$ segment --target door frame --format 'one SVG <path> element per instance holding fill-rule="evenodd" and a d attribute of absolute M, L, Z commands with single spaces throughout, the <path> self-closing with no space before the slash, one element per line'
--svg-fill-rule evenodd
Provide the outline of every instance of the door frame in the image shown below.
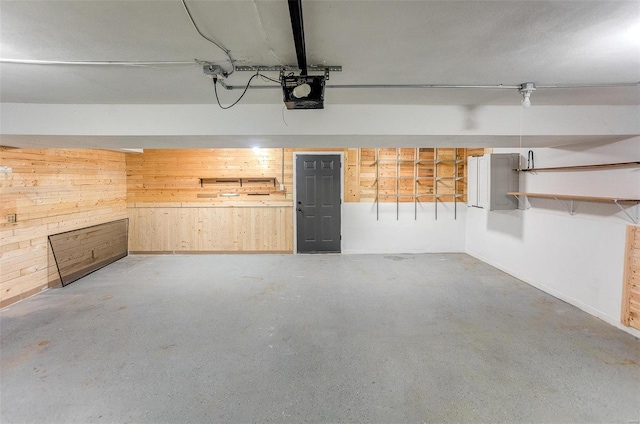
<path fill-rule="evenodd" d="M 298 254 L 297 249 L 297 218 L 298 214 L 296 213 L 297 197 L 297 168 L 296 164 L 298 155 L 339 155 L 340 159 L 340 205 L 341 225 L 340 232 L 342 235 L 342 223 L 344 200 L 344 177 L 345 169 L 343 169 L 344 163 L 344 152 L 338 151 L 293 151 L 293 214 L 294 215 L 293 222 L 293 254 Z M 342 249 L 342 242 L 341 244 L 341 251 Z"/>

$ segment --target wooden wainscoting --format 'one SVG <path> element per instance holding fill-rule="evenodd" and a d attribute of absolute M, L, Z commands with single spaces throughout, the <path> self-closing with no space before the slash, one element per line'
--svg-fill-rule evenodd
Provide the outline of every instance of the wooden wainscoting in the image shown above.
<path fill-rule="evenodd" d="M 195 204 L 174 203 L 170 204 L 131 204 L 128 209 L 130 222 L 129 229 L 129 249 L 131 253 L 183 253 L 206 252 L 284 252 L 291 253 L 293 249 L 293 207 L 289 201 L 283 204 L 226 206 L 210 206 Z"/>

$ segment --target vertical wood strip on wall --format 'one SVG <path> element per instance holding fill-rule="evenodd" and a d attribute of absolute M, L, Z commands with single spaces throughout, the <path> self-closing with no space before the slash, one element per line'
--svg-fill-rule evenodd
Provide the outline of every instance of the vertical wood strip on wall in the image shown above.
<path fill-rule="evenodd" d="M 621 322 L 625 325 L 640 330 L 640 227 L 636 226 L 628 225 L 626 232 L 625 260 L 624 271 Z"/>
<path fill-rule="evenodd" d="M 0 187 L 2 200 L 0 207 L 0 308 L 36 293 L 47 287 L 48 283 L 57 284 L 57 273 L 54 262 L 50 260 L 50 248 L 47 239 L 49 235 L 115 220 L 126 218 L 126 188 L 125 157 L 123 153 L 99 150 L 79 149 L 19 149 L 0 147 L 0 165 L 11 168 L 11 172 L 0 174 Z M 17 221 L 11 224 L 7 219 L 8 214 L 16 214 Z"/>

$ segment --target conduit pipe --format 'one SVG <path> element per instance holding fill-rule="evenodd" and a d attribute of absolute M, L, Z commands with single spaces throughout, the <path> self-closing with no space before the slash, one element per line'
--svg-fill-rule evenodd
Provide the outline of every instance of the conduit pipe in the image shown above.
<path fill-rule="evenodd" d="M 348 89 L 442 89 L 516 89 L 520 89 L 521 85 L 459 85 L 437 84 L 326 84 L 325 88 Z M 539 89 L 567 89 L 590 88 L 609 88 L 636 87 L 640 86 L 640 82 L 632 82 L 634 83 L 588 84 L 573 85 L 569 84 L 565 85 L 535 85 Z M 251 89 L 281 89 L 280 85 L 261 85 L 259 86 L 251 86 Z M 218 81 L 226 90 L 244 89 L 247 86 L 237 86 L 225 84 L 221 81 Z"/>
<path fill-rule="evenodd" d="M 8 59 L 0 58 L 0 63 L 26 64 L 35 65 L 73 65 L 96 66 L 144 66 L 167 65 L 190 65 L 194 66 L 199 63 L 196 61 L 147 61 L 143 62 L 139 61 L 60 61 L 40 60 Z"/>

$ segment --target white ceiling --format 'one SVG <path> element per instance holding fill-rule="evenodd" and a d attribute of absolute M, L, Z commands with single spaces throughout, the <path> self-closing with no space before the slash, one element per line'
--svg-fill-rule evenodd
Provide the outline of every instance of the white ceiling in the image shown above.
<path fill-rule="evenodd" d="M 640 1 L 359 1 L 303 0 L 306 46 L 309 65 L 341 65 L 344 71 L 331 74 L 329 84 L 405 84 L 516 85 L 531 81 L 538 85 L 569 84 L 630 83 L 640 82 Z M 64 61 L 177 61 L 208 60 L 229 67 L 222 52 L 195 32 L 179 0 L 165 1 L 0 1 L 0 58 Z M 2 64 L 0 68 L 0 100 L 5 103 L 120 104 L 215 104 L 211 80 L 204 76 L 200 66 L 172 68 Z M 186 0 L 202 31 L 228 48 L 238 65 L 296 65 L 296 60 L 287 1 L 208 1 Z M 324 104 L 519 105 L 520 97 L 516 90 L 418 89 L 327 89 Z M 539 89 L 532 96 L 533 105 L 640 105 L 640 88 L 635 88 Z M 242 103 L 281 104 L 281 90 L 250 90 Z M 243 86 L 252 74 L 237 71 L 226 83 Z M 219 90 L 223 103 L 231 103 L 241 92 Z"/>

